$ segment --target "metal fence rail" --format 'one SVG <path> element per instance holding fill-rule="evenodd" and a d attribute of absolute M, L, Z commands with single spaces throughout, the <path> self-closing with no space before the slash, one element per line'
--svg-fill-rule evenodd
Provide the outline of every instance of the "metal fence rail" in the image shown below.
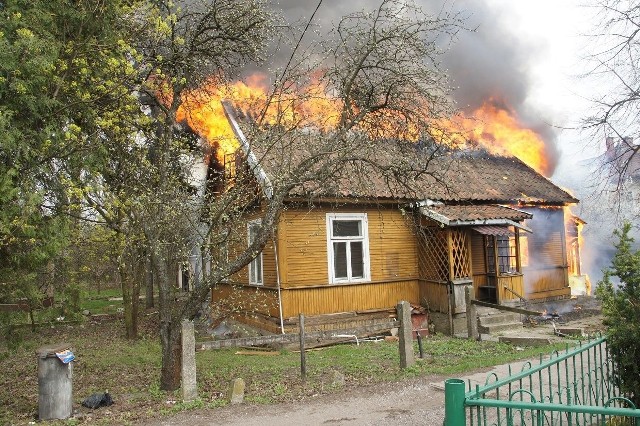
<path fill-rule="evenodd" d="M 473 390 L 471 384 L 459 379 L 450 379 L 445 382 L 445 426 L 534 425 L 544 426 L 615 425 L 640 425 L 640 412 L 628 399 L 624 398 L 615 382 L 615 369 L 608 352 L 604 336 L 560 352 L 556 351 L 546 360 L 541 356 L 538 364 L 526 363 L 519 372 L 512 372 L 510 367 L 508 377 L 501 379 L 494 373 L 488 376 L 483 386 L 477 384 Z"/>

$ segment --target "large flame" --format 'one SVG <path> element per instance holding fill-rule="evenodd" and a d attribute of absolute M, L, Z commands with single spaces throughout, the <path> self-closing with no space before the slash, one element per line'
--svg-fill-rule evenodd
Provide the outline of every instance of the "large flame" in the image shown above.
<path fill-rule="evenodd" d="M 567 251 L 567 260 L 569 283 L 572 295 L 590 295 L 592 290 L 589 277 L 584 271 L 582 263 L 583 258 L 582 254 L 584 246 L 584 241 L 582 233 L 584 222 L 571 211 L 571 206 L 564 206 L 564 219 L 566 235 Z"/>
<path fill-rule="evenodd" d="M 216 155 L 221 164 L 224 160 L 224 155 L 235 152 L 239 145 L 224 113 L 221 101 L 226 99 L 263 124 L 276 124 L 291 127 L 312 127 L 319 130 L 328 130 L 337 126 L 341 109 L 339 101 L 326 95 L 325 87 L 315 80 L 303 86 L 297 86 L 288 93 L 279 93 L 269 98 L 263 74 L 256 74 L 243 81 L 230 84 L 223 84 L 213 81 L 198 89 L 185 94 L 178 112 L 178 120 L 187 122 L 189 126 L 216 148 Z"/>
<path fill-rule="evenodd" d="M 525 127 L 519 123 L 517 115 L 502 103 L 490 98 L 479 108 L 469 115 L 459 114 L 452 118 L 446 126 L 455 133 L 453 139 L 462 139 L 468 144 L 481 146 L 493 154 L 515 156 L 540 173 L 548 177 L 552 171 L 548 160 L 544 141 L 541 136 L 534 131 Z"/>
<path fill-rule="evenodd" d="M 313 79 L 305 85 L 293 85 L 285 92 L 269 99 L 264 74 L 256 74 L 244 81 L 229 85 L 210 81 L 205 86 L 187 93 L 178 112 L 178 119 L 185 122 L 217 149 L 216 156 L 221 163 L 225 154 L 233 153 L 239 146 L 224 114 L 220 100 L 228 99 L 264 124 L 276 124 L 294 127 L 311 127 L 325 131 L 334 128 L 340 119 L 342 104 L 339 100 L 328 95 L 329 91 L 324 85 Z M 470 115 L 459 114 L 448 120 L 437 124 L 440 128 L 446 129 L 438 139 L 443 143 L 459 146 L 478 145 L 497 155 L 514 155 L 539 172 L 547 176 L 551 171 L 546 155 L 544 141 L 536 132 L 521 125 L 516 115 L 501 103 L 491 99 Z M 418 140 L 418 126 L 390 113 L 379 112 L 375 117 L 360 124 L 360 128 L 374 138 L 401 137 L 411 140 Z M 432 135 L 438 134 L 432 128 Z"/>

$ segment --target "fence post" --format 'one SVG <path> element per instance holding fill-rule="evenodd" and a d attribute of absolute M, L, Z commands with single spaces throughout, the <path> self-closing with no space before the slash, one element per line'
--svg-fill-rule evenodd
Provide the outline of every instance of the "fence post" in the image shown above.
<path fill-rule="evenodd" d="M 193 321 L 184 319 L 181 324 L 182 328 L 181 332 L 182 355 L 181 366 L 182 384 L 181 382 L 183 400 L 185 403 L 197 399 L 196 363 L 195 358 L 195 344 L 194 325 Z"/>
<path fill-rule="evenodd" d="M 477 316 L 476 305 L 471 302 L 475 299 L 473 292 L 473 286 L 469 285 L 465 287 L 465 293 L 466 313 L 467 319 L 468 337 L 469 339 L 478 340 L 479 337 L 478 332 L 478 325 Z"/>
<path fill-rule="evenodd" d="M 405 301 L 402 301 L 397 304 L 397 315 L 400 322 L 400 326 L 398 335 L 399 339 L 400 368 L 404 369 L 415 364 L 415 361 L 413 349 L 413 339 L 411 315 L 411 307 L 409 302 Z"/>
<path fill-rule="evenodd" d="M 461 379 L 447 379 L 445 382 L 445 415 L 444 426 L 464 426 L 466 423 L 465 409 L 464 405 L 465 395 L 465 382 Z"/>
<path fill-rule="evenodd" d="M 304 313 L 299 313 L 299 332 L 300 354 L 300 358 L 301 378 L 304 383 L 306 380 L 306 365 L 305 342 L 304 318 Z"/>

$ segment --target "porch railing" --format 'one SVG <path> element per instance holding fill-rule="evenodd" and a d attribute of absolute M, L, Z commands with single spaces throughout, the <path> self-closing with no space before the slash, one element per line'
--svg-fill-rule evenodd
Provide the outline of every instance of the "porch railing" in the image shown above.
<path fill-rule="evenodd" d="M 477 384 L 472 390 L 472 384 L 460 379 L 445 380 L 445 426 L 531 425 L 544 426 L 566 425 L 570 426 L 587 425 L 631 425 L 640 426 L 640 409 L 636 409 L 632 402 L 622 395 L 616 383 L 615 369 L 606 346 L 606 337 L 600 337 L 573 348 L 555 352 L 546 360 L 541 356 L 537 366 L 530 362 L 525 363 L 519 372 L 508 371 L 508 377 L 500 379 L 495 373 L 488 375 L 483 386 Z"/>

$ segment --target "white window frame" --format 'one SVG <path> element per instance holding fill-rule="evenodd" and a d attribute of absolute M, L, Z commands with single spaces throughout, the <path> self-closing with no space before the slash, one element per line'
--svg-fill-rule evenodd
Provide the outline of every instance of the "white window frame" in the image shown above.
<path fill-rule="evenodd" d="M 264 283 L 264 271 L 263 252 L 261 251 L 249 264 L 249 284 L 262 286 Z M 258 219 L 247 222 L 247 242 L 249 246 L 252 242 L 251 237 L 251 228 L 257 226 L 261 226 L 261 219 Z M 259 271 L 261 276 L 257 277 L 255 270 L 258 266 L 258 262 L 260 266 Z"/>
<path fill-rule="evenodd" d="M 329 283 L 333 284 L 346 283 L 367 282 L 371 280 L 370 269 L 370 261 L 368 231 L 368 222 L 367 213 L 326 213 L 326 220 L 328 264 Z M 347 244 L 347 278 L 336 278 L 334 267 L 334 255 L 333 242 L 350 242 L 353 241 L 363 241 L 363 277 L 359 278 L 353 278 L 351 268 L 351 255 L 350 244 Z M 362 221 L 362 235 L 355 237 L 333 237 L 333 222 L 337 220 Z"/>

